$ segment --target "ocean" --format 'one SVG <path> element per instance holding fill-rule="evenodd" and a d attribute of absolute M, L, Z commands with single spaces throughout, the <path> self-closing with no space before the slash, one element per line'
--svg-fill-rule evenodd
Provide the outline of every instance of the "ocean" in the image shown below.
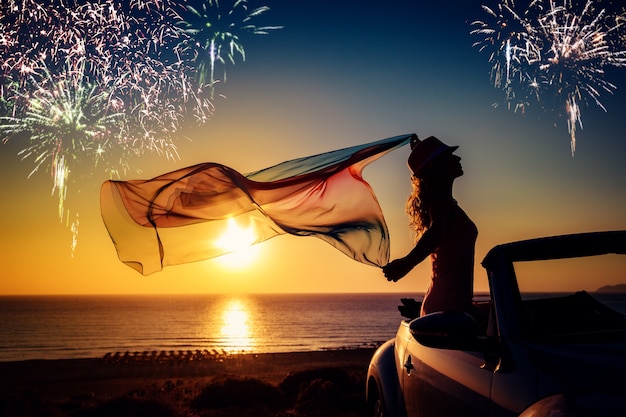
<path fill-rule="evenodd" d="M 0 361 L 15 361 L 39 359 L 97 358 L 116 353 L 171 352 L 203 350 L 234 353 L 266 353 L 307 351 L 375 346 L 393 337 L 402 318 L 396 307 L 406 294 L 283 294 L 279 295 L 177 295 L 79 296 L 0 296 Z"/>
<path fill-rule="evenodd" d="M 403 297 L 422 298 L 421 294 L 283 294 L 279 295 L 138 295 L 118 296 L 0 296 L 0 362 L 45 359 L 97 358 L 112 355 L 153 355 L 163 352 L 170 353 L 205 351 L 223 353 L 268 353 L 310 351 L 376 346 L 393 337 L 402 319 L 397 307 Z M 626 315 L 626 296 L 622 294 L 595 295 L 607 305 Z"/>

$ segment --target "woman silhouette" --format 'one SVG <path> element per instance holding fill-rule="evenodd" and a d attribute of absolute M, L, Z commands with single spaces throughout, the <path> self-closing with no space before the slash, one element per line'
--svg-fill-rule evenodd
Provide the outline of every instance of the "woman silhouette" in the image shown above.
<path fill-rule="evenodd" d="M 416 243 L 413 249 L 404 257 L 392 261 L 382 268 L 387 280 L 396 282 L 403 277 L 418 264 L 430 255 L 432 266 L 432 279 L 421 306 L 421 315 L 437 312 L 472 312 L 474 258 L 477 229 L 474 223 L 458 205 L 452 194 L 454 180 L 464 174 L 460 163 L 461 158 L 453 153 L 458 147 L 451 147 L 432 136 L 422 141 L 416 141 L 412 146 L 412 151 L 408 159 L 408 165 L 413 174 L 411 179 L 413 190 L 407 201 L 406 209 L 410 219 L 410 224 L 416 233 Z"/>

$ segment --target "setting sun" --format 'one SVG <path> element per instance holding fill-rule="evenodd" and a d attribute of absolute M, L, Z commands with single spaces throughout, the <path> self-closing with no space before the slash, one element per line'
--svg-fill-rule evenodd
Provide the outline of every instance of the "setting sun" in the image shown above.
<path fill-rule="evenodd" d="M 216 259 L 219 263 L 231 269 L 243 268 L 247 266 L 257 258 L 260 249 L 256 244 L 257 237 L 252 226 L 243 227 L 233 218 L 229 218 L 227 227 L 224 233 L 215 243 L 219 248 L 228 253 Z"/>

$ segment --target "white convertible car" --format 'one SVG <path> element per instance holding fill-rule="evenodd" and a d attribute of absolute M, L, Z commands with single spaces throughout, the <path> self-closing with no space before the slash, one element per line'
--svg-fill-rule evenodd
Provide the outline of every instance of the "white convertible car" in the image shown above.
<path fill-rule="evenodd" d="M 396 337 L 382 345 L 375 353 L 369 366 L 366 391 L 369 410 L 373 416 L 408 417 L 519 416 L 523 417 L 626 416 L 626 230 L 548 237 L 495 246 L 481 263 L 487 271 L 490 293 L 475 297 L 476 315 L 435 313 L 414 319 L 406 310 L 419 309 L 419 301 L 407 302 L 400 307 L 407 319 L 401 322 Z"/>

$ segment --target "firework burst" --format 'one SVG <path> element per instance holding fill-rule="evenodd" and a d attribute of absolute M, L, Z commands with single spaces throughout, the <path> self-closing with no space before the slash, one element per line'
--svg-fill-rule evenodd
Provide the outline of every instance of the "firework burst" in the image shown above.
<path fill-rule="evenodd" d="M 88 82 L 81 67 L 77 69 L 70 69 L 54 75 L 43 66 L 44 82 L 40 83 L 32 79 L 33 89 L 27 93 L 20 94 L 19 99 L 25 103 L 27 110 L 19 116 L 6 116 L 0 118 L 0 134 L 5 138 L 22 135 L 27 138 L 28 143 L 19 153 L 23 159 L 33 159 L 34 167 L 29 177 L 43 167 L 49 170 L 53 181 L 52 192 L 57 194 L 59 199 L 59 217 L 63 220 L 70 172 L 79 172 L 79 164 L 89 163 L 98 164 L 113 143 L 109 138 L 117 138 L 122 127 L 123 115 L 119 113 L 109 113 L 110 98 L 106 91 L 99 91 L 96 85 Z"/>
<path fill-rule="evenodd" d="M 578 7 L 570 0 L 564 0 L 560 5 L 553 1 L 532 0 L 523 11 L 518 10 L 512 0 L 505 0 L 495 8 L 483 7 L 490 17 L 490 22 L 478 21 L 472 23 L 473 29 L 471 33 L 482 37 L 474 45 L 479 47 L 481 51 L 490 51 L 489 61 L 492 65 L 492 79 L 496 87 L 504 90 L 506 102 L 516 110 L 523 110 L 533 102 L 545 107 L 544 101 L 550 102 L 554 99 L 561 103 L 566 116 L 572 154 L 576 151 L 576 127 L 582 127 L 581 104 L 594 104 L 606 111 L 600 100 L 601 93 L 614 93 L 617 87 L 605 78 L 607 67 L 626 68 L 626 43 L 625 30 L 626 16 L 623 11 L 614 13 L 598 8 L 591 0 Z"/>
<path fill-rule="evenodd" d="M 129 157 L 151 152 L 170 158 L 178 158 L 176 142 L 184 125 L 206 123 L 214 112 L 215 64 L 235 63 L 235 53 L 245 57 L 241 33 L 262 34 L 279 27 L 269 26 L 257 27 L 250 21 L 269 9 L 262 7 L 249 11 L 246 0 L 235 0 L 231 9 L 221 8 L 217 0 L 205 0 L 178 3 L 168 0 L 0 0 L 0 140 L 6 142 L 14 137 L 27 138 L 27 144 L 19 155 L 35 163 L 31 174 L 46 169 L 53 179 L 52 192 L 59 197 L 59 218 L 67 217 L 66 204 L 68 185 L 97 166 L 111 176 L 125 174 L 130 165 Z"/>
<path fill-rule="evenodd" d="M 249 10 L 248 3 L 244 0 L 235 0 L 231 8 L 226 9 L 221 7 L 218 0 L 208 0 L 195 7 L 190 4 L 185 6 L 181 13 L 183 17 L 177 24 L 184 39 L 182 43 L 184 52 L 191 55 L 197 69 L 197 81 L 202 82 L 208 82 L 212 87 L 216 82 L 215 69 L 217 64 L 224 66 L 228 63 L 235 65 L 237 54 L 245 61 L 245 50 L 242 42 L 241 35 L 247 33 L 257 35 L 268 34 L 270 30 L 280 29 L 280 26 L 257 26 L 252 23 L 253 19 L 268 11 L 268 7 L 264 6 Z M 222 74 L 225 82 L 226 79 L 225 68 Z"/>

